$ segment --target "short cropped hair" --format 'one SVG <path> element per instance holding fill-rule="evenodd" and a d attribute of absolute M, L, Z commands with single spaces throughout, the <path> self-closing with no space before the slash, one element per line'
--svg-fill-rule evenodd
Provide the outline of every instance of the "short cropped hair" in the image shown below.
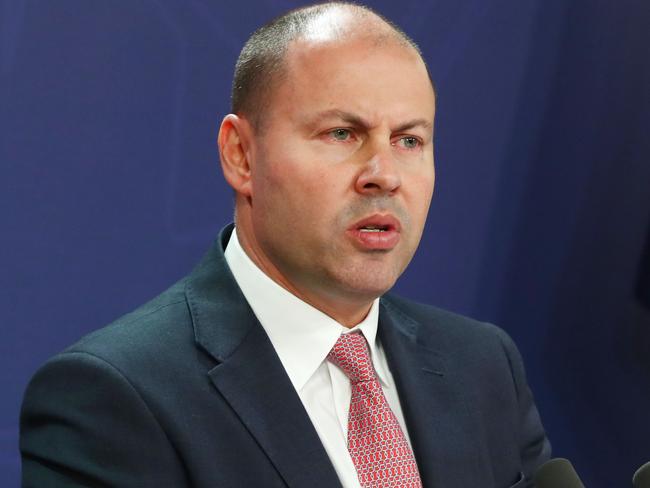
<path fill-rule="evenodd" d="M 256 30 L 245 43 L 236 63 L 231 92 L 231 112 L 247 117 L 257 131 L 261 130 L 263 115 L 269 106 L 273 91 L 277 84 L 286 73 L 285 59 L 290 43 L 305 36 L 311 23 L 319 17 L 334 9 L 343 7 L 359 18 L 368 18 L 373 16 L 383 21 L 388 27 L 389 36 L 377 34 L 376 38 L 388 37 L 413 48 L 424 62 L 420 49 L 414 41 L 396 25 L 368 7 L 348 2 L 328 2 L 292 10 L 276 18 Z"/>

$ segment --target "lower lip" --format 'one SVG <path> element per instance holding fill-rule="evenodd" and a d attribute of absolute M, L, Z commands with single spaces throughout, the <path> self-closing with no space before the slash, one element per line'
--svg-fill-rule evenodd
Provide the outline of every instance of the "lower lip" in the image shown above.
<path fill-rule="evenodd" d="M 398 243 L 400 239 L 400 233 L 394 230 L 389 230 L 377 232 L 366 232 L 356 229 L 348 231 L 357 245 L 363 249 L 368 250 L 389 250 L 395 247 Z"/>

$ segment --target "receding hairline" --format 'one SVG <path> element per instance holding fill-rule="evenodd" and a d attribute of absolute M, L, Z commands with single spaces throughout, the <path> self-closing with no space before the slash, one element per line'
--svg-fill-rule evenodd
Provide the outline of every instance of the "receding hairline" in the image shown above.
<path fill-rule="evenodd" d="M 331 2 L 295 10 L 309 12 L 314 9 L 314 15 L 309 18 L 302 30 L 296 33 L 295 37 L 287 43 L 287 50 L 292 42 L 303 41 L 341 41 L 362 38 L 374 40 L 379 44 L 389 41 L 395 41 L 406 47 L 410 47 L 420 54 L 418 47 L 401 29 L 387 19 L 367 7 L 357 4 L 341 2 Z M 377 27 L 377 30 L 362 31 L 361 27 Z"/>
<path fill-rule="evenodd" d="M 270 104 L 277 87 L 287 75 L 288 68 L 287 63 L 288 55 L 292 47 L 302 42 L 329 43 L 338 43 L 362 39 L 372 41 L 379 47 L 386 44 L 397 44 L 413 51 L 425 66 L 433 88 L 433 83 L 426 63 L 418 46 L 410 37 L 391 21 L 366 6 L 345 2 L 330 2 L 299 8 L 288 12 L 264 25 L 254 32 L 243 47 L 236 65 L 231 95 L 231 111 L 249 120 L 255 129 L 262 130 L 264 113 Z"/>

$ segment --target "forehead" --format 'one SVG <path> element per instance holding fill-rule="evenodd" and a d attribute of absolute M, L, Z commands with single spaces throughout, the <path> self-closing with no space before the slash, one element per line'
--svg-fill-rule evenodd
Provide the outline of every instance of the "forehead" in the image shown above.
<path fill-rule="evenodd" d="M 395 117 L 405 116 L 410 117 L 416 116 L 433 118 L 434 98 L 433 90 L 426 67 L 419 55 L 412 47 L 392 38 L 356 36 L 348 39 L 301 39 L 292 43 L 289 48 L 285 60 L 285 74 L 277 86 L 273 102 L 274 110 L 283 112 L 285 116 L 299 112 L 337 108 L 354 111 L 368 117 L 373 113 L 381 115 L 388 112 Z"/>

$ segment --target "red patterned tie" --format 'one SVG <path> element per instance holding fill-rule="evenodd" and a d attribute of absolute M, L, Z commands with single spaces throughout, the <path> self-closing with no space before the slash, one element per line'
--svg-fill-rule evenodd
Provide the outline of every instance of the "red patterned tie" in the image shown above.
<path fill-rule="evenodd" d="M 360 483 L 363 488 L 421 488 L 421 483 L 415 459 L 408 443 L 386 399 L 373 367 L 365 338 L 360 333 L 348 333 L 340 336 L 328 357 L 330 361 L 340 367 L 350 379 L 352 392 L 348 420 L 348 449 L 355 465 Z"/>

